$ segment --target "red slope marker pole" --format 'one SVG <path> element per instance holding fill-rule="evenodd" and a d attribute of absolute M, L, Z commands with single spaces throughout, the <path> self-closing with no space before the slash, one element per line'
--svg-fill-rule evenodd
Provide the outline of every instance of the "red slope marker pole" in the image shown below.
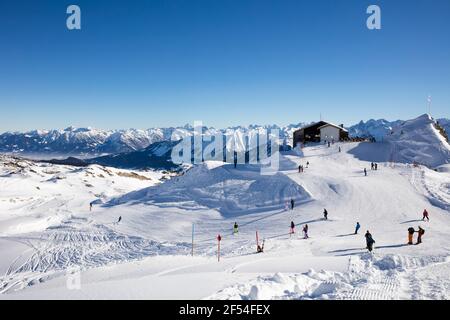
<path fill-rule="evenodd" d="M 257 249 L 258 251 L 259 242 L 258 231 L 256 231 L 256 241 Z"/>

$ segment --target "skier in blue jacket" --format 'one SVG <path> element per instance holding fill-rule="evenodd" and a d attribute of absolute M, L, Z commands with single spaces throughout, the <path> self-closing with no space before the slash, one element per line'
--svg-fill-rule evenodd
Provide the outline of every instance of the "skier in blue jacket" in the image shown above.
<path fill-rule="evenodd" d="M 358 232 L 361 226 L 360 225 L 358 221 L 356 224 L 355 230 L 355 234 L 358 234 Z"/>

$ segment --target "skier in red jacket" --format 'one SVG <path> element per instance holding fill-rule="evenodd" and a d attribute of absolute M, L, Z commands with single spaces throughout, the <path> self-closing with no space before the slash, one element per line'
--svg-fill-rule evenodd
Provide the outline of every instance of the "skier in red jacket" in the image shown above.
<path fill-rule="evenodd" d="M 429 214 L 427 210 L 425 209 L 424 208 L 423 215 L 423 220 L 422 218 L 423 222 L 426 218 L 428 222 L 430 220 L 429 218 Z"/>

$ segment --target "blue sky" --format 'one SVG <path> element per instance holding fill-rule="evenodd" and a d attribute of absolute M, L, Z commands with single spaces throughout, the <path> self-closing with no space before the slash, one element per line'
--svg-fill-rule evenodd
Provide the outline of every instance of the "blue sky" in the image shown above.
<path fill-rule="evenodd" d="M 71 125 L 104 128 L 141 128 L 184 125 L 200 119 L 208 126 L 224 127 L 232 125 L 263 124 L 275 123 L 280 125 L 317 120 L 321 112 L 324 119 L 348 125 L 371 118 L 406 119 L 425 113 L 427 94 L 433 95 L 432 114 L 437 117 L 450 117 L 450 0 L 387 1 L 371 0 L 291 0 L 174 0 L 120 1 L 104 0 L 42 1 L 2 0 L 0 4 L 0 131 L 42 128 L 61 128 Z M 66 7 L 71 4 L 80 5 L 82 12 L 82 31 L 69 31 L 66 27 Z M 382 12 L 382 30 L 372 32 L 366 28 L 366 8 L 371 4 L 380 5 Z"/>

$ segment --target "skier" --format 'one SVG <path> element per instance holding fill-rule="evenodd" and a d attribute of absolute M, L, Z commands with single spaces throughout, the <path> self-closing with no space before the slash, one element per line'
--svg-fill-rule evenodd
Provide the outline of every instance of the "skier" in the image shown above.
<path fill-rule="evenodd" d="M 290 203 L 291 201 L 291 210 L 295 209 L 294 208 L 295 203 L 293 199 L 291 199 Z"/>
<path fill-rule="evenodd" d="M 375 171 L 377 171 L 378 165 L 377 163 L 374 164 L 375 168 Z"/>
<path fill-rule="evenodd" d="M 364 172 L 365 176 L 367 176 L 367 172 L 366 168 L 364 168 Z"/>
<path fill-rule="evenodd" d="M 92 211 L 93 203 L 92 205 L 92 201 L 89 205 L 90 207 L 90 211 Z"/>
<path fill-rule="evenodd" d="M 429 214 L 427 210 L 425 208 L 423 212 L 423 217 L 422 221 L 424 221 L 426 218 L 428 222 L 430 220 L 429 218 Z"/>
<path fill-rule="evenodd" d="M 366 240 L 367 248 L 369 251 L 370 252 L 372 252 L 374 243 L 375 243 L 375 241 L 369 231 L 367 230 L 366 234 L 365 235 Z"/>
<path fill-rule="evenodd" d="M 308 168 L 310 163 L 308 162 L 310 161 L 307 161 L 306 168 Z"/>
<path fill-rule="evenodd" d="M 326 209 L 324 209 L 323 216 L 324 214 L 324 219 L 327 220 L 328 220 L 327 217 L 328 217 L 328 213 Z"/>
<path fill-rule="evenodd" d="M 371 162 L 371 170 L 374 170 L 374 164 L 375 163 Z"/>
<path fill-rule="evenodd" d="M 328 144 L 328 149 L 330 147 L 331 143 L 329 141 Z"/>
<path fill-rule="evenodd" d="M 119 216 L 117 223 L 118 224 L 121 222 L 122 218 L 123 217 Z"/>
<path fill-rule="evenodd" d="M 340 145 L 338 149 L 339 153 L 341 152 L 341 148 Z"/>
<path fill-rule="evenodd" d="M 264 246 L 265 240 L 263 240 L 262 245 L 259 245 L 258 243 L 257 249 L 257 253 L 263 253 L 264 251 Z"/>
<path fill-rule="evenodd" d="M 238 225 L 236 221 L 233 228 L 233 234 L 237 234 L 238 232 Z"/>
<path fill-rule="evenodd" d="M 309 238 L 308 233 L 308 226 L 306 223 L 304 227 L 303 226 L 304 239 L 308 239 Z"/>
<path fill-rule="evenodd" d="M 360 230 L 360 225 L 358 221 L 356 224 L 355 231 L 355 235 L 358 234 L 359 228 Z"/>
<path fill-rule="evenodd" d="M 419 230 L 415 232 L 419 233 L 418 234 L 417 243 L 415 244 L 419 244 L 422 243 L 422 236 L 424 235 L 425 231 L 424 229 L 419 226 L 418 227 Z"/>
<path fill-rule="evenodd" d="M 412 245 L 413 243 L 413 236 L 416 231 L 415 230 L 413 227 L 409 227 L 411 228 L 408 228 L 408 245 Z"/>
<path fill-rule="evenodd" d="M 295 224 L 292 220 L 290 226 L 290 234 L 294 234 L 295 232 Z"/>
<path fill-rule="evenodd" d="M 299 173 L 301 173 L 301 165 L 299 165 L 298 170 Z"/>

